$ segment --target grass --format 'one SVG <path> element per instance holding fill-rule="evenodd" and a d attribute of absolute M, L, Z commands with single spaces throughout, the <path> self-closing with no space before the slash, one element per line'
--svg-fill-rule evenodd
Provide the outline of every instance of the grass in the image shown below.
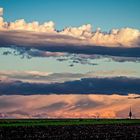
<path fill-rule="evenodd" d="M 52 126 L 69 125 L 92 125 L 97 124 L 101 125 L 100 124 L 104 125 L 113 124 L 140 124 L 140 119 L 130 119 L 132 120 L 128 119 L 0 119 L 0 127 L 4 127 L 8 126 L 6 127 L 13 126 Z"/>

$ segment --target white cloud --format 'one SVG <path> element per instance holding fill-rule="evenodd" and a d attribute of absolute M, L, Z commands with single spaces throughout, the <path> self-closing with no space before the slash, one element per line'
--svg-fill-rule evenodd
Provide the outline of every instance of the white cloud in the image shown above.
<path fill-rule="evenodd" d="M 41 56 L 45 57 L 54 55 L 56 56 L 58 55 L 62 56 L 63 51 L 64 52 L 69 53 L 75 53 L 90 54 L 88 55 L 94 54 L 103 55 L 129 57 L 138 57 L 140 56 L 139 52 L 140 51 L 135 49 L 137 47 L 138 50 L 140 48 L 140 31 L 137 29 L 130 28 L 114 29 L 107 33 L 102 32 L 100 28 L 99 28 L 94 32 L 92 31 L 92 27 L 90 24 L 86 24 L 79 27 L 68 27 L 64 29 L 61 31 L 57 31 L 57 29 L 55 29 L 55 23 L 51 21 L 41 24 L 40 25 L 38 21 L 35 21 L 28 23 L 23 19 L 17 20 L 14 22 L 8 22 L 4 21 L 3 17 L 0 17 L 0 47 L 11 47 L 16 46 L 16 48 L 22 49 L 23 47 L 29 49 L 24 49 L 25 52 L 29 53 L 33 56 Z M 37 51 L 32 52 L 29 50 L 34 49 Z M 129 48 L 134 48 L 132 52 Z M 53 53 L 54 54 L 48 53 L 48 51 L 53 52 Z M 59 55 L 58 52 L 62 52 Z M 120 49 L 120 48 L 124 48 L 125 49 Z M 57 53 L 55 54 L 54 53 L 55 51 Z M 3 11 L 2 9 L 1 7 L 1 11 Z"/>
<path fill-rule="evenodd" d="M 138 46 L 137 41 L 139 39 L 140 35 L 140 31 L 136 29 L 130 28 L 124 28 L 120 29 L 112 29 L 110 33 L 106 34 L 103 33 L 98 31 L 96 32 L 95 33 L 92 37 L 91 40 L 92 43 L 95 43 L 95 45 L 108 46 L 115 46 L 113 47 L 117 46 L 126 47 L 124 46 L 129 47 L 134 47 Z"/>
<path fill-rule="evenodd" d="M 9 23 L 9 25 L 5 22 L 4 24 L 6 25 L 2 28 L 4 29 L 11 30 L 21 30 L 26 31 L 41 32 L 54 32 L 55 28 L 54 27 L 55 24 L 51 21 L 43 23 L 45 24 L 39 25 L 40 24 L 36 21 L 29 23 L 25 23 L 27 22 L 23 19 L 19 19 L 21 20 L 17 20 L 14 22 Z"/>
<path fill-rule="evenodd" d="M 97 46 L 116 47 L 139 47 L 139 43 L 140 31 L 136 29 L 130 28 L 114 29 L 109 33 L 104 33 L 97 30 L 96 32 L 92 32 L 91 29 L 91 25 L 85 25 L 78 27 L 71 27 L 67 28 L 62 31 L 57 32 L 52 21 L 48 22 L 45 23 L 41 25 L 40 26 L 38 22 L 27 23 L 22 19 L 23 20 L 18 20 L 14 22 L 9 23 L 5 22 L 4 21 L 2 17 L 0 17 L 0 33 L 5 35 L 5 32 L 9 32 L 13 31 L 11 36 L 10 37 L 13 41 L 13 37 L 18 36 L 20 37 L 27 36 L 31 37 L 27 40 L 23 38 L 24 44 L 26 43 L 29 45 L 33 44 L 37 42 L 38 44 L 42 43 L 49 42 L 47 45 L 51 43 L 53 45 L 57 44 L 58 45 L 64 45 L 68 44 L 75 45 L 87 45 L 91 46 L 93 45 Z M 22 42 L 19 38 L 16 40 L 17 44 Z M 36 40 L 34 40 L 34 36 L 37 36 Z"/>
<path fill-rule="evenodd" d="M 62 45 L 68 44 L 73 45 L 88 45 L 92 46 L 93 45 L 98 46 L 117 47 L 139 47 L 139 42 L 140 32 L 138 29 L 128 28 L 117 29 L 113 29 L 108 33 L 101 32 L 100 28 L 98 29 L 94 32 L 92 32 L 92 26 L 89 24 L 83 25 L 79 27 L 68 27 L 61 31 L 57 32 L 55 28 L 55 23 L 51 21 L 41 24 L 40 25 L 38 21 L 34 21 L 30 23 L 28 23 L 23 19 L 16 20 L 15 22 L 11 22 L 9 23 L 4 21 L 4 20 L 1 16 L 0 19 L 0 30 L 1 34 L 4 31 L 8 32 L 13 31 L 14 35 L 10 37 L 13 41 L 13 36 L 17 35 L 17 32 L 14 32 L 15 31 L 20 31 L 21 35 L 18 32 L 18 36 L 23 37 L 23 33 L 26 37 L 28 34 L 30 38 L 30 41 L 29 41 L 25 39 L 24 42 L 27 42 L 27 46 L 33 43 L 37 44 L 35 43 L 49 42 L 48 44 L 46 43 L 45 45 L 52 44 L 57 45 L 55 44 Z M 3 13 L 3 8 L 0 8 L 0 15 L 4 14 Z M 37 40 L 34 40 L 33 36 L 34 36 L 37 35 Z M 19 43 L 17 42 L 21 43 L 20 40 L 16 40 L 17 44 Z M 31 32 L 33 33 L 31 35 L 30 31 Z"/>
<path fill-rule="evenodd" d="M 61 34 L 68 35 L 80 38 L 80 39 L 84 39 L 89 38 L 92 36 L 92 26 L 89 24 L 85 24 L 87 25 L 83 25 L 79 27 L 70 27 L 66 28 L 61 32 L 59 33 Z"/>

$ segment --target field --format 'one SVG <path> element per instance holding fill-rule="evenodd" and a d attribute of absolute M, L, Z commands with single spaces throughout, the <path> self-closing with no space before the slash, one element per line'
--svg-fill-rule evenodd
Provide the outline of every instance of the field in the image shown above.
<path fill-rule="evenodd" d="M 48 126 L 53 125 L 51 126 L 67 125 L 91 125 L 100 124 L 104 125 L 109 124 L 139 124 L 140 126 L 140 119 L 130 119 L 132 120 L 128 119 L 1 119 L 0 122 L 0 127 L 13 126 Z"/>
<path fill-rule="evenodd" d="M 103 139 L 112 140 L 112 139 L 116 140 L 121 139 L 140 139 L 140 120 L 138 119 L 131 119 L 133 120 L 127 119 L 1 119 L 0 122 L 0 138 L 1 140 L 22 139 L 57 139 L 55 140 L 60 139 L 60 140 L 67 139 Z"/>

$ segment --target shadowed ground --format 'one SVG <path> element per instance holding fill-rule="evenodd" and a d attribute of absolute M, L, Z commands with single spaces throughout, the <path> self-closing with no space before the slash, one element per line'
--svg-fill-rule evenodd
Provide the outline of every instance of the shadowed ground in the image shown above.
<path fill-rule="evenodd" d="M 43 120 L 1 120 L 0 127 L 0 138 L 1 140 L 22 139 L 51 139 L 59 140 L 68 139 L 92 139 L 96 140 L 97 139 L 112 140 L 125 139 L 123 140 L 134 139 L 139 140 L 140 138 L 140 120 L 108 120 L 80 119 L 70 119 L 62 120 L 64 119 L 58 120 L 47 120 Z M 33 124 L 32 125 L 30 124 L 29 126 L 29 121 Z"/>

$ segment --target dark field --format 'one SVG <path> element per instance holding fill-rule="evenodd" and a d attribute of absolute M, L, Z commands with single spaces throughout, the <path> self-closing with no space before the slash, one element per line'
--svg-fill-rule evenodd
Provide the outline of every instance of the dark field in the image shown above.
<path fill-rule="evenodd" d="M 126 140 L 130 139 L 135 140 L 140 140 L 140 120 L 116 119 L 98 119 L 100 120 L 92 119 L 42 119 L 32 119 L 28 120 L 24 119 L 25 120 L 0 120 L 0 140 L 23 139 L 29 139 L 27 140 L 36 139 L 53 139 L 57 140 L 70 139 L 92 139 L 97 140 L 95 139 L 112 140 L 116 140 L 121 139 Z"/>

